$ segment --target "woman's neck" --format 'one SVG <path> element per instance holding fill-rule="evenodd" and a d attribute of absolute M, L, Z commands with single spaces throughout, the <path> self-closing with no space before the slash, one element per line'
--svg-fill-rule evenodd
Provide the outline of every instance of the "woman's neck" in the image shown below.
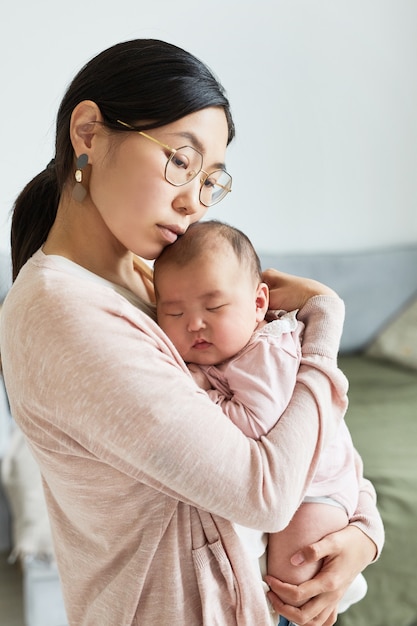
<path fill-rule="evenodd" d="M 87 207 L 63 205 L 58 208 L 57 216 L 43 247 L 43 252 L 48 255 L 58 255 L 66 258 L 95 274 L 115 284 L 125 288 L 147 301 L 153 301 L 153 288 L 151 280 L 152 271 L 148 267 L 148 272 L 136 261 L 134 255 L 111 236 L 107 228 L 103 228 L 103 221 Z"/>

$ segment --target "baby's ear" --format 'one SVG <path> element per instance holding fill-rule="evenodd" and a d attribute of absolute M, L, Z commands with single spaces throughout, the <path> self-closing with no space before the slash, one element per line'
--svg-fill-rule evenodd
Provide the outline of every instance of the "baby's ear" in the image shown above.
<path fill-rule="evenodd" d="M 269 289 L 266 283 L 260 283 L 257 288 L 256 295 L 256 321 L 259 322 L 263 320 L 268 309 L 269 301 Z"/>

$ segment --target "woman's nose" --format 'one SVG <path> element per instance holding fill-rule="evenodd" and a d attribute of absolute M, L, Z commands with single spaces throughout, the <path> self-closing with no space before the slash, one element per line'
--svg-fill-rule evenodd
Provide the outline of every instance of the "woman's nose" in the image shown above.
<path fill-rule="evenodd" d="M 175 211 L 176 210 L 187 215 L 192 216 L 192 222 L 199 220 L 206 212 L 207 208 L 201 204 L 199 196 L 200 194 L 200 184 L 201 186 L 199 175 L 195 179 L 184 185 L 178 188 L 178 194 L 175 199 L 174 204 Z"/>

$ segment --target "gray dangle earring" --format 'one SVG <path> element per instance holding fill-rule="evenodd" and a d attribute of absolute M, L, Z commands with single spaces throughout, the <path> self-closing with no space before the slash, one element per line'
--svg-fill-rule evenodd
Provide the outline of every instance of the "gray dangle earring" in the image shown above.
<path fill-rule="evenodd" d="M 82 185 L 83 179 L 83 170 L 88 163 L 88 155 L 84 153 L 78 157 L 76 161 L 75 180 L 75 184 L 73 189 L 72 194 L 73 199 L 80 203 L 83 201 L 87 194 L 86 188 Z"/>

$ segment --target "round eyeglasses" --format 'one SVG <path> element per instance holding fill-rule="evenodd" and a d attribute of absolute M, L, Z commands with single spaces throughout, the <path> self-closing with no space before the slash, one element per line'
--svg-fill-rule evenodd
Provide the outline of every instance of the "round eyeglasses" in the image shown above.
<path fill-rule="evenodd" d="M 210 173 L 206 172 L 202 167 L 203 163 L 203 155 L 196 149 L 190 146 L 185 146 L 175 149 L 151 136 L 143 131 L 139 131 L 134 127 L 118 119 L 117 123 L 163 147 L 169 154 L 166 164 L 164 175 L 167 182 L 177 187 L 185 185 L 193 180 L 201 173 L 199 199 L 201 204 L 206 207 L 210 207 L 218 203 L 231 191 L 232 183 L 232 177 L 224 169 L 218 169 Z"/>

